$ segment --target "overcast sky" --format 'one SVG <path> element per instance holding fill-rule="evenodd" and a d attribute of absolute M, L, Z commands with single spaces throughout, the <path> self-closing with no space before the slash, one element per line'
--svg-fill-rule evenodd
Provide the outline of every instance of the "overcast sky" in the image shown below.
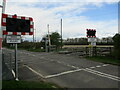
<path fill-rule="evenodd" d="M 60 20 L 62 17 L 63 21 L 63 38 L 77 38 L 86 37 L 86 29 L 96 29 L 97 33 L 97 37 L 101 38 L 102 37 L 106 37 L 116 35 L 114 34 L 118 32 L 118 1 L 120 0 L 43 0 L 5 0 L 7 1 L 6 8 L 6 14 L 8 14 L 12 15 L 17 14 L 18 16 L 22 16 L 31 17 L 33 18 L 35 24 L 36 34 L 37 40 L 41 40 L 41 39 L 47 32 L 47 24 L 51 25 L 50 26 L 50 32 L 55 32 L 55 31 L 60 33 Z M 28 36 L 25 38 L 28 39 L 33 38 Z M 1 0 L 0 0 L 1 3 L 3 1 Z"/>

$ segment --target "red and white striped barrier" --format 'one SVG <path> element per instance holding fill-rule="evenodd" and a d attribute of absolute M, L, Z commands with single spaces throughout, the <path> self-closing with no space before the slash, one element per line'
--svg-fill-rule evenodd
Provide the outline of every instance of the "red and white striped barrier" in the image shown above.
<path fill-rule="evenodd" d="M 3 35 L 33 35 L 33 19 L 30 17 L 25 17 L 13 15 L 2 14 L 2 27 Z M 6 18 L 13 18 L 26 20 L 30 20 L 30 32 L 7 32 L 6 27 Z"/>

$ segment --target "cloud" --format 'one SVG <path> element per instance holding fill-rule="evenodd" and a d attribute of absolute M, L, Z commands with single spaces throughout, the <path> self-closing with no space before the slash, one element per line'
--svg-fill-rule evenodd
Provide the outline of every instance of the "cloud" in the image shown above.
<path fill-rule="evenodd" d="M 37 40 L 41 40 L 42 37 L 46 34 L 47 34 L 47 24 L 51 25 L 50 26 L 50 32 L 58 31 L 60 34 L 60 20 L 62 17 L 63 21 L 63 38 L 76 37 L 86 37 L 86 30 L 87 28 L 96 29 L 97 31 L 97 36 L 100 37 L 107 36 L 111 36 L 115 33 L 117 32 L 117 20 L 101 21 L 93 21 L 88 19 L 88 17 L 80 15 L 78 17 L 77 14 L 80 14 L 88 10 L 92 10 L 86 6 L 91 5 L 91 4 L 97 7 L 102 7 L 103 3 L 103 0 L 85 0 L 85 2 L 80 3 L 76 3 L 77 1 L 78 0 L 70 1 L 74 3 L 67 2 L 69 3 L 64 3 L 62 2 L 66 2 L 61 0 L 60 0 L 62 3 L 56 3 L 57 1 L 53 0 L 49 2 L 53 2 L 54 1 L 54 3 L 47 3 L 47 0 L 46 0 L 43 2 L 41 0 L 23 0 L 25 1 L 23 4 L 22 0 L 19 0 L 17 1 L 21 3 L 13 2 L 15 0 L 9 0 L 6 6 L 6 13 L 9 14 L 16 14 L 19 16 L 33 17 L 33 18 L 35 25 Z M 114 0 L 110 0 L 111 2 L 112 3 L 107 2 L 109 1 L 107 0 L 104 1 L 110 4 L 115 2 L 112 1 Z M 26 36 L 26 38 L 30 39 L 31 38 L 32 40 L 32 36 Z M 40 3 L 37 3 L 35 2 L 39 2 Z M 114 1 L 117 2 L 117 0 Z M 27 3 L 28 2 L 30 3 Z M 91 2 L 93 3 L 90 3 Z"/>
<path fill-rule="evenodd" d="M 43 0 L 45 1 L 41 0 L 23 0 L 25 1 L 21 0 L 17 0 L 17 2 L 118 2 L 120 0 L 83 0 L 85 1 L 81 0 Z M 9 2 L 16 2 L 16 0 L 6 0 Z"/>

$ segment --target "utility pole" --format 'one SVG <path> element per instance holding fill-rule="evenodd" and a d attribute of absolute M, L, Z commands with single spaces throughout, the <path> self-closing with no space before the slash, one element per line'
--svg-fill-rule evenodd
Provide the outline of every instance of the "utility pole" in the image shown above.
<path fill-rule="evenodd" d="M 2 89 L 2 59 L 3 61 L 2 54 L 2 28 L 1 26 L 0 35 L 0 63 L 1 61 L 0 66 L 0 89 Z M 3 0 L 3 2 L 1 6 L 0 6 L 2 9 L 2 14 L 5 13 L 6 0 Z M 1 16 L 2 16 L 2 15 L 1 14 Z"/>
<path fill-rule="evenodd" d="M 34 28 L 33 29 L 33 44 L 34 42 Z M 34 27 L 34 22 L 33 21 L 33 25 Z"/>
<path fill-rule="evenodd" d="M 49 23 L 48 26 L 48 34 L 49 46 L 51 45 L 50 36 L 49 27 Z"/>
<path fill-rule="evenodd" d="M 48 46 L 50 52 L 50 50 L 51 43 L 50 38 L 49 28 L 49 24 L 47 25 L 48 29 Z"/>
<path fill-rule="evenodd" d="M 62 48 L 62 42 L 63 44 L 62 39 L 62 18 L 61 21 L 61 50 Z"/>
<path fill-rule="evenodd" d="M 36 29 L 34 29 L 34 42 L 36 42 Z"/>
<path fill-rule="evenodd" d="M 47 46 L 48 40 L 47 39 L 49 38 L 45 37 L 45 49 L 47 53 L 48 51 L 48 47 Z"/>
<path fill-rule="evenodd" d="M 120 21 L 118 21 L 118 32 L 120 35 Z M 120 13 L 120 0 L 118 3 L 118 13 Z M 120 15 L 118 15 L 118 19 L 120 19 Z"/>

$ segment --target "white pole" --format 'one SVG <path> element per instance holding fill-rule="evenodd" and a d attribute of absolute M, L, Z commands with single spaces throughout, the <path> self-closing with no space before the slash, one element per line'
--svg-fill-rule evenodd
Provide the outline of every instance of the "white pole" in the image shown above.
<path fill-rule="evenodd" d="M 17 53 L 17 44 L 15 44 L 15 72 L 16 76 L 15 74 L 15 78 L 18 82 L 18 66 Z"/>
<path fill-rule="evenodd" d="M 118 32 L 120 35 L 120 15 L 118 15 Z M 120 0 L 118 3 L 118 13 L 120 13 Z"/>
<path fill-rule="evenodd" d="M 0 62 L 2 62 L 2 29 L 1 27 L 0 34 Z M 2 89 L 2 63 L 0 63 L 0 89 Z M 3 3 L 1 7 L 2 7 L 2 13 L 5 13 L 5 8 L 6 0 L 3 0 Z"/>
<path fill-rule="evenodd" d="M 62 48 L 62 18 L 61 20 L 61 50 Z"/>
<path fill-rule="evenodd" d="M 3 9 L 2 7 L 2 13 L 6 13 L 5 12 L 6 0 L 3 0 L 3 7 L 2 5 Z"/>
<path fill-rule="evenodd" d="M 49 23 L 48 26 L 48 50 L 49 48 L 48 53 L 50 50 L 51 43 L 50 38 L 49 27 Z"/>
<path fill-rule="evenodd" d="M 49 46 L 51 45 L 50 39 L 49 28 L 49 23 L 48 26 L 48 34 Z"/>
<path fill-rule="evenodd" d="M 47 45 L 48 41 L 46 36 L 45 38 L 45 46 L 46 52 L 48 52 L 48 48 Z"/>
<path fill-rule="evenodd" d="M 34 37 L 35 31 L 34 33 L 35 29 L 33 27 L 33 44 L 34 42 Z M 34 27 L 34 23 L 33 21 L 33 25 Z"/>

